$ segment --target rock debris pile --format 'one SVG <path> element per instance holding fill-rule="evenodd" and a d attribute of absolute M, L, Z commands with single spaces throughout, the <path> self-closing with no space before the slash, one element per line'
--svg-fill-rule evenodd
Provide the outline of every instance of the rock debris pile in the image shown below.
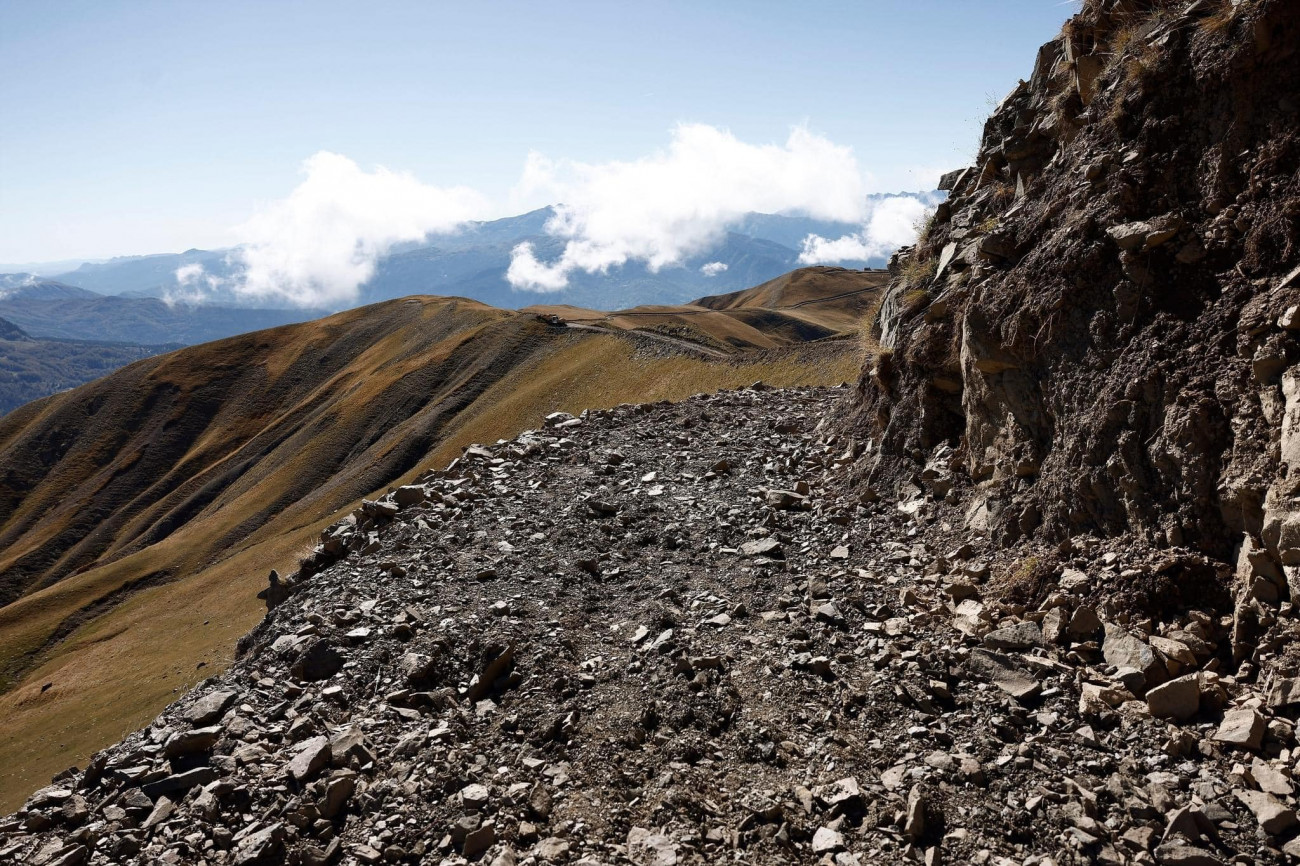
<path fill-rule="evenodd" d="M 1162 864 L 1279 863 L 1300 856 L 1295 785 L 1300 671 L 1285 650 L 1296 628 L 1295 608 L 1263 589 L 1234 606 L 1169 603 L 1160 576 L 1193 573 L 1197 559 L 1081 538 L 1042 558 L 1002 550 L 953 519 L 942 499 L 895 500 L 837 485 L 858 450 L 824 424 L 839 391 L 754 389 L 547 419 L 547 427 L 489 447 L 470 447 L 456 463 L 364 505 L 329 531 L 300 573 L 267 588 L 268 617 L 242 642 L 240 658 L 135 734 L 61 776 L 0 825 L 0 861 L 35 866 L 124 863 L 583 863 L 587 864 L 786 863 Z M 1142 587 L 1151 613 L 1138 613 L 1133 588 Z"/>

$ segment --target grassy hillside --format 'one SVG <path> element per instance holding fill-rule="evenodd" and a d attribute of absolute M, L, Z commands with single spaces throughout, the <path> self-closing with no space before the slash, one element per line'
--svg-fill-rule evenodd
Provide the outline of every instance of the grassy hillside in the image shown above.
<path fill-rule="evenodd" d="M 24 407 L 0 420 L 0 585 L 10 603 L 0 609 L 0 665 L 7 690 L 0 697 L 0 805 L 9 808 L 53 774 L 145 722 L 181 691 L 227 664 L 235 640 L 261 617 L 257 596 L 271 567 L 287 572 L 340 510 L 456 456 L 464 445 L 516 434 L 557 409 L 574 412 L 626 402 L 668 399 L 762 380 L 779 385 L 838 383 L 853 378 L 861 363 L 853 341 L 837 341 L 715 358 L 631 332 L 557 328 L 535 318 L 463 300 L 423 297 L 379 304 L 312 322 L 237 337 L 144 360 L 95 383 Z"/>
<path fill-rule="evenodd" d="M 680 306 L 642 306 L 610 313 L 564 305 L 540 305 L 525 309 L 540 313 L 558 315 L 570 321 L 631 331 L 638 330 L 675 336 L 726 351 L 765 349 L 804 343 L 856 332 L 863 318 L 873 312 L 888 278 L 887 272 L 820 266 L 800 269 L 747 290 L 702 298 Z"/>

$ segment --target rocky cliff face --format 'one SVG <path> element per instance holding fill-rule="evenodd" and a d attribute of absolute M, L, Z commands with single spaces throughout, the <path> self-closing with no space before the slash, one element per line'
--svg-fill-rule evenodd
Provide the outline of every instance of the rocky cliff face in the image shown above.
<path fill-rule="evenodd" d="M 1281 583 L 1279 565 L 1300 566 L 1300 475 L 1293 471 L 1300 459 L 1300 268 L 1300 62 L 1300 6 L 1292 0 L 1165 2 L 1089 0 L 1055 40 L 1041 47 L 1031 76 L 1016 87 L 988 119 L 976 163 L 943 179 L 952 193 L 916 246 L 899 254 L 879 325 L 883 352 L 861 381 L 856 423 L 876 445 L 858 471 L 883 492 L 941 497 L 972 493 L 966 521 L 1008 543 L 1028 537 L 1059 540 L 1081 532 L 1128 533 L 1159 545 L 1185 546 L 1228 561 L 1245 545 L 1259 572 Z"/>

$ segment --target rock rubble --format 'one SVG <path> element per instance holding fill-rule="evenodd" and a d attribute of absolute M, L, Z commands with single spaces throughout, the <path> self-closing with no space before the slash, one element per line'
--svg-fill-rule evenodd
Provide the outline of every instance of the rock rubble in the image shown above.
<path fill-rule="evenodd" d="M 0 824 L 0 861 L 35 866 L 120 863 L 293 864 L 358 863 L 776 863 L 1173 864 L 1282 863 L 1300 855 L 1293 777 L 1299 768 L 1300 665 L 1288 651 L 1297 621 L 1292 605 L 1240 596 L 1254 619 L 1246 641 L 1230 591 L 1187 601 L 1162 595 L 1160 574 L 1195 557 L 1080 539 L 1053 551 L 1004 550 L 963 526 L 943 499 L 876 497 L 840 485 L 858 449 L 823 423 L 842 391 L 753 389 L 549 419 L 544 430 L 469 450 L 451 466 L 369 503 L 329 530 L 298 573 L 282 580 L 264 621 L 241 642 L 239 658 L 141 730 L 56 779 Z"/>

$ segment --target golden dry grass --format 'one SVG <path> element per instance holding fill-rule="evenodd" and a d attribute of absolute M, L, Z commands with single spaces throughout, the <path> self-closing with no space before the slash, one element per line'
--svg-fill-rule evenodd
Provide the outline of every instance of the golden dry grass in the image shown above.
<path fill-rule="evenodd" d="M 744 351 L 792 345 L 838 334 L 856 335 L 862 316 L 874 306 L 889 277 L 886 273 L 822 266 L 799 269 L 747 290 L 702 298 L 685 305 L 647 305 L 609 313 L 562 305 L 538 305 L 525 308 L 524 312 L 559 316 L 570 322 L 599 325 L 625 330 L 655 330 L 666 333 L 681 334 L 704 345 Z"/>

